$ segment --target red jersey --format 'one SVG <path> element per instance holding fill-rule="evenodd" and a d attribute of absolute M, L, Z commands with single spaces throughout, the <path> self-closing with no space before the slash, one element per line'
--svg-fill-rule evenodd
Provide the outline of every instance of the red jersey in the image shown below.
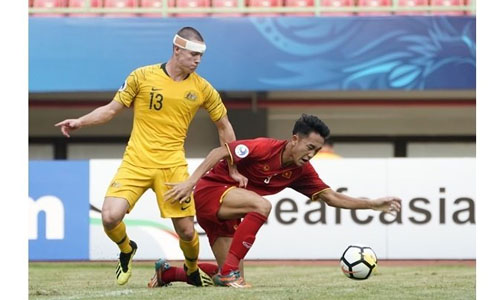
<path fill-rule="evenodd" d="M 255 138 L 257 139 L 233 141 L 227 145 L 231 156 L 231 160 L 237 167 L 238 171 L 248 179 L 247 189 L 253 191 L 262 196 L 266 195 L 275 194 L 288 187 L 293 189 L 311 198 L 316 194 L 324 190 L 330 188 L 320 178 L 312 166 L 309 162 L 301 166 L 292 165 L 285 167 L 282 166 L 282 154 L 288 141 L 268 138 Z M 236 183 L 229 175 L 228 170 L 227 161 L 223 160 L 216 165 L 212 170 L 202 178 L 205 180 L 227 185 L 236 185 Z"/>

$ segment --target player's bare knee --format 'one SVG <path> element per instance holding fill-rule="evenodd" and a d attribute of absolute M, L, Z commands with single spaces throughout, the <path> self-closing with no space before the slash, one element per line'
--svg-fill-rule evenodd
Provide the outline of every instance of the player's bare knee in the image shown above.
<path fill-rule="evenodd" d="M 260 198 L 260 201 L 256 201 L 255 204 L 255 212 L 257 212 L 265 216 L 269 216 L 270 212 L 272 208 L 272 204 L 268 200 L 264 198 Z"/>
<path fill-rule="evenodd" d="M 113 213 L 112 211 L 107 209 L 103 209 L 102 214 L 102 223 L 105 228 L 109 230 L 113 229 L 114 228 L 119 224 L 122 219 L 122 217 L 117 214 Z"/>
<path fill-rule="evenodd" d="M 177 233 L 182 240 L 187 241 L 191 241 L 194 237 L 194 228 L 185 226 L 186 227 L 177 228 Z"/>

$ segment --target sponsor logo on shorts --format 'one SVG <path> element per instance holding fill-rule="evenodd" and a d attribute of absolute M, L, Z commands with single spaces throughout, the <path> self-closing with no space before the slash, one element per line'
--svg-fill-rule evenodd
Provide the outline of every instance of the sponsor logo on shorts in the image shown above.
<path fill-rule="evenodd" d="M 111 182 L 111 187 L 117 188 L 121 187 L 121 183 L 120 183 L 116 181 L 112 183 Z"/>
<path fill-rule="evenodd" d="M 182 212 L 183 211 L 189 208 L 190 206 L 189 204 L 188 206 L 182 207 L 181 208 Z"/>
<path fill-rule="evenodd" d="M 236 156 L 238 156 L 240 158 L 244 158 L 249 155 L 249 150 L 247 146 L 242 144 L 236 146 L 235 151 Z"/>

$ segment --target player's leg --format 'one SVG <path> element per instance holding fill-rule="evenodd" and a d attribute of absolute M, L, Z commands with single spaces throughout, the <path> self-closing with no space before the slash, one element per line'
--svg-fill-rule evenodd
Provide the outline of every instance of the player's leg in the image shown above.
<path fill-rule="evenodd" d="M 106 195 L 102 208 L 102 222 L 105 232 L 112 241 L 116 243 L 120 250 L 120 255 L 116 270 L 117 283 L 122 285 L 127 283 L 132 273 L 132 268 L 131 261 L 137 250 L 137 246 L 135 242 L 130 240 L 127 234 L 125 224 L 123 220 L 126 213 L 131 211 L 136 202 L 148 187 L 147 172 L 138 168 L 122 164 L 119 169 L 107 191 Z"/>
<path fill-rule="evenodd" d="M 185 257 L 185 268 L 188 278 L 188 283 L 198 286 L 205 286 L 214 285 L 210 277 L 198 268 L 199 242 L 199 238 L 197 233 L 194 228 L 194 222 L 195 208 L 193 199 L 181 204 L 178 201 L 164 200 L 162 195 L 167 191 L 168 187 L 165 183 L 181 182 L 188 179 L 187 166 L 180 166 L 175 168 L 163 169 L 155 176 L 154 190 L 156 194 L 158 203 L 162 217 L 167 218 L 171 218 L 175 230 L 179 237 L 179 245 Z"/>
<path fill-rule="evenodd" d="M 216 259 L 219 269 L 221 269 L 224 264 L 231 245 L 233 238 L 231 237 L 218 237 L 212 246 L 212 251 Z M 244 277 L 244 262 L 242 259 L 240 262 L 239 269 L 241 276 Z"/>
<path fill-rule="evenodd" d="M 219 209 L 217 213 L 217 217 L 222 220 L 228 220 L 243 217 L 242 221 L 237 228 L 234 234 L 230 247 L 219 274 L 214 277 L 214 281 L 217 285 L 221 285 L 237 287 L 245 287 L 240 284 L 242 280 L 239 268 L 241 262 L 252 246 L 255 240 L 258 231 L 266 221 L 272 207 L 269 201 L 254 192 L 245 189 L 235 188 L 227 192 L 223 198 Z"/>

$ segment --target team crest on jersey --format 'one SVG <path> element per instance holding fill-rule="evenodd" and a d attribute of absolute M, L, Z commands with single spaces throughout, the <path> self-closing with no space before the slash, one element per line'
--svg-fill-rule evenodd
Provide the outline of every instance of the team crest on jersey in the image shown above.
<path fill-rule="evenodd" d="M 266 163 L 263 167 L 264 172 L 265 171 L 269 171 L 270 170 L 270 166 L 267 164 Z"/>
<path fill-rule="evenodd" d="M 242 144 L 235 146 L 235 154 L 240 158 L 244 158 L 249 155 L 249 150 L 247 146 Z"/>
<path fill-rule="evenodd" d="M 125 80 L 123 84 L 120 86 L 119 91 L 120 92 L 124 91 L 126 89 L 127 85 L 127 80 Z"/>
<path fill-rule="evenodd" d="M 287 171 L 283 173 L 282 172 L 282 176 L 288 179 L 290 179 L 292 175 L 292 171 Z"/>
<path fill-rule="evenodd" d="M 191 91 L 190 91 L 185 94 L 184 98 L 190 101 L 196 101 L 198 97 L 196 93 L 197 92 Z"/>

